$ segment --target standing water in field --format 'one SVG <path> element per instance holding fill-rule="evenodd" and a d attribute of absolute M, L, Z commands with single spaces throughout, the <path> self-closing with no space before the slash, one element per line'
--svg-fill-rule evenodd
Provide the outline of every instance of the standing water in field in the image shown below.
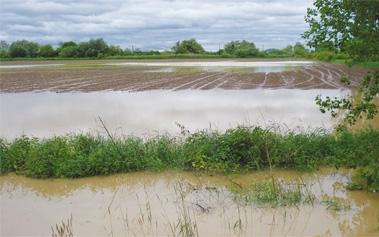
<path fill-rule="evenodd" d="M 60 93 L 43 92 L 39 93 L 6 93 L 0 94 L 1 102 L 1 136 L 10 139 L 24 134 L 39 137 L 47 137 L 74 132 L 104 132 L 98 117 L 104 121 L 108 129 L 112 132 L 123 134 L 147 135 L 167 132 L 171 134 L 176 134 L 180 132 L 176 123 L 183 125 L 192 132 L 210 128 L 223 130 L 240 125 L 268 127 L 274 125 L 281 125 L 284 129 L 300 127 L 306 129 L 310 127 L 319 127 L 332 128 L 336 121 L 331 121 L 330 115 L 320 113 L 314 99 L 319 94 L 338 96 L 346 92 L 338 90 L 263 90 L 258 89 L 254 90 L 193 90 L 171 91 L 164 90 L 137 92 L 130 93 L 124 92 Z"/>
<path fill-rule="evenodd" d="M 180 236 L 182 232 L 196 236 L 355 236 L 377 236 L 379 225 L 379 194 L 362 191 L 347 192 L 345 187 L 352 174 L 347 170 L 325 169 L 311 174 L 292 171 L 256 172 L 237 177 L 215 176 L 211 177 L 190 173 L 169 171 L 161 173 L 139 173 L 121 174 L 104 177 L 98 177 L 75 179 L 36 180 L 12 174 L 0 177 L 1 211 L 1 236 L 20 235 L 50 236 L 56 224 L 61 225 L 72 216 L 72 227 L 74 236 Z M 256 202 L 254 192 L 247 192 L 255 184 L 265 181 L 271 182 L 272 178 L 288 191 L 297 187 L 301 188 L 303 202 L 277 206 L 272 202 L 260 204 Z"/>

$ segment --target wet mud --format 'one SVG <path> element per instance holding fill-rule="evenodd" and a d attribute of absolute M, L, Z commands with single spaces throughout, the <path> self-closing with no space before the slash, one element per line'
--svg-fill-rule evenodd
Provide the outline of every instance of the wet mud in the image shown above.
<path fill-rule="evenodd" d="M 177 61 L 172 60 L 146 61 L 131 62 L 125 61 L 95 61 L 49 62 L 2 62 L 0 66 L 1 74 L 0 92 L 9 92 L 48 91 L 61 93 L 65 92 L 122 91 L 171 90 L 200 89 L 200 90 L 219 89 L 227 90 L 262 89 L 348 89 L 356 88 L 366 73 L 367 69 L 356 67 L 350 68 L 343 65 L 296 60 L 298 61 L 227 60 L 201 61 L 197 60 Z M 338 80 L 342 75 L 351 77 L 351 85 L 343 84 Z"/>
<path fill-rule="evenodd" d="M 258 172 L 236 177 L 214 176 L 202 176 L 197 174 L 169 171 L 162 173 L 137 173 L 69 180 L 64 179 L 46 180 L 36 180 L 12 174 L 0 177 L 1 207 L 1 236 L 22 235 L 30 235 L 46 236 L 51 235 L 51 227 L 66 221 L 72 214 L 74 236 L 171 236 L 179 234 L 178 223 L 197 224 L 195 229 L 200 236 L 355 236 L 377 236 L 379 224 L 379 194 L 371 194 L 364 191 L 346 191 L 346 183 L 351 180 L 352 173 L 348 170 L 325 169 L 312 174 L 299 173 L 295 171 L 274 171 L 274 178 L 287 185 L 292 185 L 300 180 L 306 189 L 315 195 L 315 200 L 311 203 L 278 207 L 262 206 L 255 203 L 246 203 L 238 197 L 238 193 L 250 187 L 256 182 L 272 177 L 269 172 Z M 336 210 L 331 203 L 337 203 L 343 207 Z"/>

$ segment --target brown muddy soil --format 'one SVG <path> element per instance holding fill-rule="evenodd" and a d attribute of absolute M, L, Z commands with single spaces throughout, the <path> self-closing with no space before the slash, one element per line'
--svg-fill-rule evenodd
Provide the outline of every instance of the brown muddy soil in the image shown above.
<path fill-rule="evenodd" d="M 1 74 L 0 85 L 0 92 L 10 93 L 15 92 L 44 91 L 50 91 L 59 93 L 75 91 L 82 92 L 105 91 L 129 91 L 198 89 L 205 90 L 212 89 L 235 90 L 256 89 L 260 88 L 265 89 L 334 89 L 338 88 L 349 89 L 356 88 L 363 77 L 367 73 L 367 69 L 357 67 L 349 68 L 343 65 L 317 62 L 294 69 L 286 70 L 282 72 L 257 72 L 246 70 L 205 70 L 200 67 L 175 67 L 175 70 L 164 70 L 170 67 L 170 63 L 183 62 L 194 63 L 201 66 L 201 62 L 222 62 L 226 65 L 228 61 L 237 62 L 262 62 L 262 60 L 251 59 L 247 60 L 210 60 L 153 60 L 133 61 L 142 65 L 121 65 L 132 61 L 124 60 L 62 61 L 41 61 L 1 62 L 0 69 Z M 342 75 L 351 77 L 351 85 L 343 84 L 338 80 Z M 168 64 L 165 66 L 150 66 L 143 63 L 158 62 Z M 279 61 L 275 60 L 264 60 L 268 62 Z"/>

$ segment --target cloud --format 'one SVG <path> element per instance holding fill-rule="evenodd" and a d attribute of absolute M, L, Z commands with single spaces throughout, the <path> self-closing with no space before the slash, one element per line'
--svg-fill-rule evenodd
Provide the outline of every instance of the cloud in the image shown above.
<path fill-rule="evenodd" d="M 194 38 L 207 50 L 214 51 L 224 44 L 233 40 L 247 40 L 266 47 L 273 47 L 282 48 L 290 44 L 292 45 L 301 40 L 300 36 L 307 28 L 304 18 L 307 7 L 312 7 L 312 0 L 271 0 L 267 1 L 257 0 L 253 1 L 243 0 L 212 0 L 208 1 L 200 0 L 159 0 L 153 1 L 127 0 L 123 1 L 119 0 L 50 0 L 46 1 L 40 0 L 1 0 L 0 17 L 1 26 L 0 38 L 11 42 L 21 39 L 25 39 L 44 44 L 49 43 L 55 45 L 62 41 L 72 40 L 76 42 L 85 41 L 91 38 L 102 38 L 109 44 L 119 45 L 124 48 L 133 45 L 143 50 L 158 49 L 170 49 L 173 44 L 178 41 Z"/>

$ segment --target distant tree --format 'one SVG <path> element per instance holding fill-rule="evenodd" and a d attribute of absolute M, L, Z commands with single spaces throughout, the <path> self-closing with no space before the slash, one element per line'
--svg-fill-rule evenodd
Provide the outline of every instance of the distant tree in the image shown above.
<path fill-rule="evenodd" d="M 59 44 L 61 49 L 62 48 L 63 48 L 71 46 L 76 46 L 78 45 L 74 42 L 72 41 L 68 41 L 66 42 L 62 42 Z"/>
<path fill-rule="evenodd" d="M 61 48 L 60 47 L 60 51 L 58 55 L 58 56 L 62 58 L 75 58 L 79 57 L 78 52 L 78 46 L 69 46 Z"/>
<path fill-rule="evenodd" d="M 57 56 L 55 51 L 51 45 L 49 44 L 41 46 L 39 54 L 41 55 L 39 56 L 46 57 L 53 57 Z"/>
<path fill-rule="evenodd" d="M 293 52 L 293 50 L 294 50 L 292 45 L 288 45 L 287 47 L 283 49 L 283 51 L 289 54 Z"/>
<path fill-rule="evenodd" d="M 13 43 L 10 47 L 9 52 L 10 57 L 13 58 L 23 58 L 27 56 L 27 52 L 25 48 L 20 45 L 13 45 Z"/>
<path fill-rule="evenodd" d="M 294 47 L 293 46 L 295 57 L 296 55 L 299 56 L 304 57 L 307 52 L 304 46 L 305 45 L 303 45 L 299 42 L 297 42 Z"/>
<path fill-rule="evenodd" d="M 86 53 L 85 52 L 85 57 L 98 57 L 99 55 L 100 54 L 104 56 L 109 55 L 110 49 L 108 45 L 106 43 L 102 38 L 97 38 L 99 39 L 91 39 L 88 43 L 88 49 Z"/>
<path fill-rule="evenodd" d="M 245 40 L 241 41 L 232 41 L 226 44 L 225 43 L 224 50 L 225 52 L 231 55 L 235 55 L 235 56 L 244 58 L 247 57 L 253 57 L 258 55 L 259 54 L 259 50 L 258 50 L 253 42 L 248 42 Z"/>
<path fill-rule="evenodd" d="M 9 48 L 9 44 L 4 40 L 0 40 L 0 50 L 8 50 Z"/>
<path fill-rule="evenodd" d="M 76 51 L 76 57 L 80 58 L 84 58 L 88 56 L 89 54 L 86 53 L 90 50 L 90 47 L 88 42 L 87 42 L 82 42 L 80 43 L 75 47 Z"/>
<path fill-rule="evenodd" d="M 121 46 L 110 45 L 109 48 L 109 55 L 112 56 L 116 56 L 123 55 L 123 50 L 119 47 Z"/>
<path fill-rule="evenodd" d="M 28 57 L 33 58 L 37 57 L 39 49 L 38 44 L 39 43 L 32 42 L 25 40 L 18 40 L 20 41 L 13 42 L 10 47 L 10 56 L 13 57 L 12 55 L 17 55 L 16 57 Z M 21 56 L 24 55 L 23 51 L 25 51 L 25 56 Z M 19 49 L 22 48 L 23 50 Z"/>
<path fill-rule="evenodd" d="M 181 42 L 179 41 L 175 43 L 175 44 L 171 49 L 174 53 L 179 54 L 186 54 L 191 53 L 195 54 L 204 53 L 205 51 L 203 47 L 193 38 L 188 40 L 184 40 Z"/>
<path fill-rule="evenodd" d="M 9 56 L 9 52 L 8 54 L 9 48 L 9 44 L 4 40 L 0 40 L 0 58 L 8 58 Z"/>
<path fill-rule="evenodd" d="M 8 51 L 8 50 L 3 49 L 1 50 L 0 51 L 0 58 L 9 58 L 10 57 Z"/>

